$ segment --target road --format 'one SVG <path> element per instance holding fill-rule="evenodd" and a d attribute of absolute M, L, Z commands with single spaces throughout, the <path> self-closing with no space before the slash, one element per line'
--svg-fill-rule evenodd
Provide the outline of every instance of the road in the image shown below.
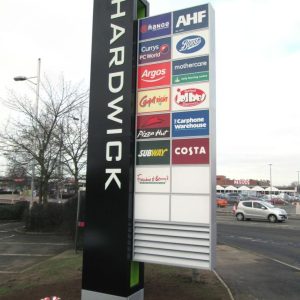
<path fill-rule="evenodd" d="M 23 224 L 24 223 L 0 221 L 0 274 L 6 274 L 23 272 L 29 267 L 64 251 L 72 247 L 72 243 L 70 239 L 62 235 L 44 234 L 26 234 L 22 232 Z"/>
<path fill-rule="evenodd" d="M 222 252 L 217 262 L 217 271 L 231 289 L 235 299 L 290 299 L 300 299 L 300 220 L 289 220 L 285 223 L 279 223 L 271 224 L 267 222 L 251 221 L 238 222 L 232 216 L 225 215 L 217 217 L 218 243 Z"/>

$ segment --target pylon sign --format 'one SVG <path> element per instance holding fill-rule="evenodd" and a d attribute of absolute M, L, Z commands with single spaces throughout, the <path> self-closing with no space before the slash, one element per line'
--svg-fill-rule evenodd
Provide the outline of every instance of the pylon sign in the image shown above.
<path fill-rule="evenodd" d="M 216 176 L 215 113 L 215 58 L 214 35 L 214 11 L 209 4 L 198 6 L 139 20 L 138 37 L 136 116 L 136 147 L 135 170 L 133 257 L 135 261 L 166 264 L 204 269 L 213 269 L 215 264 L 215 180 Z"/>

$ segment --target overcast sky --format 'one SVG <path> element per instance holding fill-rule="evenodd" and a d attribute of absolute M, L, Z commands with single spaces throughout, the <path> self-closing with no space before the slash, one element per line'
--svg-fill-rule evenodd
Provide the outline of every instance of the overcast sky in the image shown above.
<path fill-rule="evenodd" d="M 300 0 L 216 0 L 211 2 L 215 10 L 216 19 L 217 107 L 217 174 L 237 179 L 269 179 L 269 164 L 272 163 L 272 177 L 274 185 L 287 184 L 297 180 L 297 172 L 300 168 L 300 136 L 299 132 L 300 98 L 299 94 L 300 78 Z M 89 84 L 93 0 L 0 0 L 0 98 L 6 98 L 8 89 L 14 89 L 25 93 L 29 87 L 23 82 L 14 82 L 13 77 L 18 75 L 35 76 L 38 57 L 42 58 L 42 72 L 54 78 L 62 74 L 69 80 L 74 82 L 83 81 L 87 88 Z M 198 0 L 150 0 L 150 14 L 154 15 L 206 3 Z M 1 122 L 10 115 L 1 105 Z"/>

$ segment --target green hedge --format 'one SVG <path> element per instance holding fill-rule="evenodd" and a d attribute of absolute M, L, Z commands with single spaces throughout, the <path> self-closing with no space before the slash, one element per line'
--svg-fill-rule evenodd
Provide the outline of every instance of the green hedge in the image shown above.
<path fill-rule="evenodd" d="M 25 216 L 26 229 L 32 231 L 46 232 L 53 231 L 59 231 L 67 233 L 74 235 L 75 230 L 76 216 L 77 201 L 77 197 L 69 199 L 65 204 L 58 203 L 54 203 L 40 204 L 34 203 L 31 211 L 27 210 Z"/>
<path fill-rule="evenodd" d="M 22 201 L 14 204 L 1 204 L 0 207 L 0 220 L 20 220 L 23 218 L 24 212 L 28 209 L 29 205 L 30 204 L 26 201 Z"/>

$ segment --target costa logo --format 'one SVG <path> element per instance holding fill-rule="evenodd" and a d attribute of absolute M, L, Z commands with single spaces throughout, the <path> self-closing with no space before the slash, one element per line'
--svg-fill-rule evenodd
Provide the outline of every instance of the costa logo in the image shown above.
<path fill-rule="evenodd" d="M 174 99 L 176 104 L 177 104 L 183 107 L 192 107 L 197 106 L 204 102 L 206 98 L 206 94 L 203 90 L 195 88 L 191 88 L 185 89 L 178 88 Z"/>
<path fill-rule="evenodd" d="M 206 150 L 204 146 L 200 147 L 199 146 L 196 146 L 192 147 L 176 147 L 175 150 L 175 154 L 180 156 L 181 155 L 186 155 L 190 156 L 197 155 L 206 154 Z"/>
<path fill-rule="evenodd" d="M 209 138 L 204 138 L 202 139 L 191 139 L 177 140 L 173 140 L 172 155 L 172 160 L 174 164 L 209 164 Z"/>
<path fill-rule="evenodd" d="M 144 88 L 158 86 L 165 85 L 169 85 L 170 83 L 170 62 L 165 62 L 167 63 L 163 63 L 139 67 L 138 72 L 138 88 Z"/>
<path fill-rule="evenodd" d="M 187 54 L 196 52 L 204 47 L 205 43 L 205 39 L 202 37 L 197 35 L 193 35 L 184 38 L 179 41 L 176 46 L 177 51 L 181 53 Z"/>

